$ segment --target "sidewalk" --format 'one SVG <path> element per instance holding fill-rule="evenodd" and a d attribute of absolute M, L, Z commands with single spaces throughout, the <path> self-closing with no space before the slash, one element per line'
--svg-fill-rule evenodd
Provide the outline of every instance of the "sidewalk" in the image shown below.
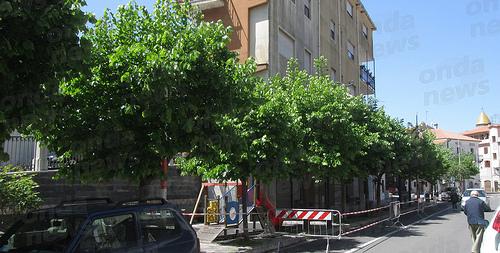
<path fill-rule="evenodd" d="M 209 253 L 214 252 L 220 253 L 224 252 L 277 252 L 278 248 L 282 248 L 300 243 L 313 238 L 308 238 L 302 234 L 271 234 L 267 232 L 263 232 L 259 234 L 252 234 L 250 237 L 250 243 L 243 242 L 243 238 L 239 237 L 235 239 L 222 240 L 220 235 L 216 240 L 211 242 L 201 241 L 201 252 L 205 252 Z M 373 223 L 384 219 L 388 216 L 386 212 L 378 212 L 367 215 L 346 218 L 346 223 L 343 227 L 343 232 L 350 231 L 362 228 Z M 419 217 L 422 216 L 412 209 L 416 209 L 416 205 L 406 206 L 401 208 L 402 215 Z M 431 214 L 448 207 L 448 203 L 444 202 L 445 203 L 438 203 L 437 206 L 431 207 L 426 207 L 427 215 Z M 341 238 L 347 237 L 351 238 L 356 236 L 357 231 Z M 194 228 L 199 230 L 202 225 L 203 224 L 193 225 Z"/>
<path fill-rule="evenodd" d="M 220 241 L 209 243 L 201 243 L 201 252 L 205 252 L 210 253 L 215 252 L 219 253 L 234 252 L 271 252 L 275 251 L 279 248 L 287 247 L 302 242 L 306 241 L 306 238 L 302 236 L 282 235 L 258 235 L 256 236 L 250 236 L 251 244 L 246 246 L 238 246 L 240 240 L 241 242 L 243 238 L 234 239 L 226 241 Z"/>

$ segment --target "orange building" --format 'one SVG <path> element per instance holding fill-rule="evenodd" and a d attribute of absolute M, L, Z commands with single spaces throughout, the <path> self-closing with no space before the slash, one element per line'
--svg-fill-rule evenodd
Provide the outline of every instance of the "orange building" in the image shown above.
<path fill-rule="evenodd" d="M 331 78 L 336 82 L 343 83 L 350 89 L 352 95 L 375 95 L 375 80 L 372 70 L 374 65 L 372 33 L 376 28 L 360 0 L 332 1 L 306 0 L 281 0 L 277 1 L 263 0 L 191 0 L 202 9 L 206 21 L 215 21 L 222 20 L 224 25 L 233 27 L 234 31 L 231 37 L 232 41 L 227 45 L 230 50 L 238 51 L 240 60 L 244 61 L 250 56 L 255 58 L 258 64 L 257 75 L 266 79 L 279 73 L 284 75 L 289 58 L 296 58 L 301 68 L 313 73 L 313 61 L 321 56 L 325 57 L 328 61 Z"/>

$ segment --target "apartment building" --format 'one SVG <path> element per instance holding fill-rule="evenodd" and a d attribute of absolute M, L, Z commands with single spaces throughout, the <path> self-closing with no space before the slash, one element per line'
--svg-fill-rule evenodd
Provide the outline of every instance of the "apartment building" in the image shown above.
<path fill-rule="evenodd" d="M 327 57 L 331 77 L 334 81 L 345 84 L 351 91 L 351 95 L 375 95 L 375 80 L 372 72 L 374 68 L 373 45 L 373 32 L 376 28 L 360 0 L 333 0 L 329 1 L 311 0 L 281 0 L 277 1 L 263 0 L 191 0 L 194 4 L 198 5 L 203 11 L 206 21 L 215 21 L 222 20 L 224 25 L 233 27 L 234 31 L 231 37 L 232 41 L 228 45 L 230 50 L 238 51 L 240 60 L 244 61 L 251 56 L 255 58 L 258 64 L 257 75 L 266 79 L 279 73 L 284 75 L 289 59 L 296 58 L 301 68 L 314 73 L 313 61 L 321 56 Z"/>
<path fill-rule="evenodd" d="M 326 1 L 316 0 L 190 0 L 202 10 L 206 21 L 222 21 L 225 26 L 231 26 L 233 30 L 228 48 L 239 53 L 240 62 L 244 62 L 249 57 L 254 57 L 258 65 L 256 75 L 266 80 L 278 74 L 285 75 L 288 61 L 292 58 L 297 59 L 299 66 L 310 73 L 314 73 L 314 60 L 322 56 L 328 60 L 328 66 L 332 80 L 345 85 L 353 96 L 364 96 L 375 95 L 375 88 L 373 46 L 373 31 L 377 29 L 360 0 L 330 0 Z M 341 209 L 342 202 L 346 202 L 349 210 L 360 210 L 371 206 L 375 200 L 374 181 L 370 178 L 356 179 L 351 184 L 341 184 L 333 181 L 317 183 L 312 180 L 301 180 L 279 181 L 267 186 L 267 194 L 276 207 L 294 207 L 307 208 L 316 207 Z M 342 199 L 341 192 L 345 192 L 346 199 Z"/>
<path fill-rule="evenodd" d="M 500 172 L 500 168 L 499 151 L 500 153 L 499 144 L 500 124 L 492 124 L 487 115 L 482 111 L 476 123 L 476 129 L 464 132 L 462 134 L 476 139 L 480 141 L 478 148 L 478 155 L 480 172 L 481 188 L 483 188 L 489 192 L 499 192 Z"/>

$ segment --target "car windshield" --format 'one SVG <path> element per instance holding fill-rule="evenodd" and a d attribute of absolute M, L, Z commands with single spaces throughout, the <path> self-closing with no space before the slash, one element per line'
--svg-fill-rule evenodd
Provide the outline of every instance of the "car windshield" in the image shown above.
<path fill-rule="evenodd" d="M 78 228 L 84 217 L 78 216 L 62 216 L 51 213 L 39 213 L 27 215 L 27 217 L 19 221 L 8 231 L 0 238 L 0 252 L 34 252 L 33 250 L 37 250 L 36 252 L 64 252 L 67 247 L 76 234 Z"/>
<path fill-rule="evenodd" d="M 465 191 L 463 196 L 466 197 L 470 197 L 470 193 L 471 195 L 472 190 L 469 190 Z M 486 195 L 485 191 L 480 190 L 482 191 L 480 191 L 478 190 L 479 195 L 477 196 L 482 197 L 486 197 Z"/>

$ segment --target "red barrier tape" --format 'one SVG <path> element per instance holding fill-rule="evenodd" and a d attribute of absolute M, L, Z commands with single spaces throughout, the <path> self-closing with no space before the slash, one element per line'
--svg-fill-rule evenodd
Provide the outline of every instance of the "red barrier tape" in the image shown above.
<path fill-rule="evenodd" d="M 379 210 L 387 208 L 391 206 L 392 205 L 387 205 L 387 206 L 376 208 L 367 210 L 352 212 L 340 214 L 343 216 L 357 214 L 366 213 Z M 333 215 L 335 216 L 338 214 Z"/>
<path fill-rule="evenodd" d="M 373 226 L 383 222 L 386 221 L 390 220 L 391 219 L 387 218 L 383 220 L 381 220 L 376 222 L 362 227 L 351 231 L 340 234 L 340 236 L 344 236 L 352 233 L 357 232 L 362 230 Z"/>

